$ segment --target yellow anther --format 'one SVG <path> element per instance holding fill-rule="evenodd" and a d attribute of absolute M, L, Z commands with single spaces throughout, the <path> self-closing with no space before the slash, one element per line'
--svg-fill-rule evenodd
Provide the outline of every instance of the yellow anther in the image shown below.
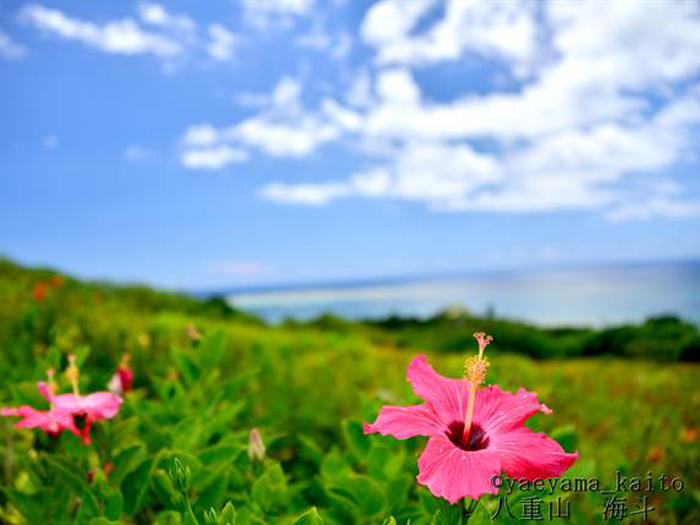
<path fill-rule="evenodd" d="M 489 367 L 489 363 L 487 359 L 479 356 L 470 356 L 465 360 L 464 371 L 464 377 L 469 380 L 473 384 L 480 385 L 485 381 L 487 373 Z"/>

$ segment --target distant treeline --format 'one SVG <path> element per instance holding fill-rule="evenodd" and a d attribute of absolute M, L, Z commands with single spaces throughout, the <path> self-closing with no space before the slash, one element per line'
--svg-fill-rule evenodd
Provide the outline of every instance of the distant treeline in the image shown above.
<path fill-rule="evenodd" d="M 449 309 L 429 319 L 393 317 L 375 321 L 351 321 L 327 314 L 309 322 L 287 321 L 284 326 L 291 329 L 308 327 L 339 333 L 364 335 L 379 343 L 385 342 L 403 348 L 429 348 L 437 351 L 463 352 L 473 344 L 472 332 L 484 330 L 494 335 L 499 350 L 523 354 L 536 358 L 549 358 L 609 356 L 667 361 L 700 362 L 700 334 L 697 326 L 674 315 L 653 316 L 641 324 L 615 326 L 602 329 L 566 327 L 544 328 L 521 322 L 485 316 L 476 316 L 462 309 Z M 55 321 L 62 319 L 66 325 L 83 326 L 85 334 L 95 330 L 95 325 L 111 320 L 112 328 L 103 327 L 100 337 L 104 344 L 105 333 L 114 333 L 116 343 L 118 319 L 123 320 L 122 333 L 130 323 L 134 324 L 156 315 L 172 314 L 262 327 L 265 323 L 258 318 L 232 307 L 220 296 L 204 300 L 183 294 L 158 291 L 144 286 L 119 286 L 106 283 L 87 283 L 65 276 L 60 276 L 60 287 L 51 284 L 59 274 L 50 269 L 29 269 L 0 257 L 0 344 L 18 341 L 17 337 L 49 342 L 56 337 Z M 37 317 L 34 312 L 40 302 L 43 314 Z M 110 312 L 99 317 L 95 308 L 98 304 L 100 312 Z"/>
<path fill-rule="evenodd" d="M 354 330 L 363 328 L 374 334 L 375 338 L 386 338 L 399 347 L 432 348 L 439 351 L 462 352 L 473 343 L 472 332 L 483 330 L 496 336 L 499 349 L 527 355 L 536 358 L 548 358 L 610 356 L 647 359 L 662 361 L 700 361 L 700 333 L 697 326 L 674 315 L 666 315 L 651 317 L 641 324 L 629 324 L 599 329 L 568 327 L 544 328 L 521 322 L 501 319 L 474 316 L 465 311 L 452 309 L 427 319 L 407 318 L 394 316 L 375 321 L 351 322 L 328 314 L 308 323 L 319 328 L 335 330 Z M 289 321 L 287 325 L 300 324 Z"/>

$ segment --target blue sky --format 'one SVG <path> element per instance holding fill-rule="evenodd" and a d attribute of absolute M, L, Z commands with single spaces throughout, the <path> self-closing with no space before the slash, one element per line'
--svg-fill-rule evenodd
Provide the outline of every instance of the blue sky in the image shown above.
<path fill-rule="evenodd" d="M 502 3 L 424 0 L 367 2 L 334 0 L 255 0 L 247 2 L 0 2 L 0 253 L 30 264 L 49 264 L 81 276 L 145 282 L 176 288 L 208 288 L 597 262 L 700 257 L 700 141 L 700 9 L 697 2 L 610 2 L 603 13 L 599 3 Z"/>

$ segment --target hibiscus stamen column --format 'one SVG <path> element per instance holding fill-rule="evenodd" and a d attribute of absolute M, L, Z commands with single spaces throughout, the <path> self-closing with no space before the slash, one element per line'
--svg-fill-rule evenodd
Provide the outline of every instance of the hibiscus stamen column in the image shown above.
<path fill-rule="evenodd" d="M 478 388 L 485 380 L 489 365 L 488 360 L 483 357 L 484 351 L 493 338 L 482 332 L 473 334 L 479 345 L 479 351 L 477 356 L 470 356 L 465 360 L 464 371 L 464 377 L 468 382 L 468 401 L 461 444 L 464 449 L 469 447 L 475 400 Z"/>
<path fill-rule="evenodd" d="M 47 383 L 48 391 L 51 395 L 55 395 L 57 392 L 57 386 L 55 380 L 54 381 L 55 372 L 53 368 L 49 368 L 47 371 L 47 379 L 48 377 Z"/>
<path fill-rule="evenodd" d="M 79 376 L 79 371 L 78 367 L 76 363 L 76 356 L 73 354 L 68 355 L 69 365 L 65 373 L 67 378 L 71 384 L 73 389 L 73 393 L 77 398 L 79 395 L 79 388 L 78 384 Z"/>

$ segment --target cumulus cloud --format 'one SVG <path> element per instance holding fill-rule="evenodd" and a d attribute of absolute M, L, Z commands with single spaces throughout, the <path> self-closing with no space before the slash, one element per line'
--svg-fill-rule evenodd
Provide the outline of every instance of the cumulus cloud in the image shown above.
<path fill-rule="evenodd" d="M 434 209 L 449 211 L 482 210 L 523 212 L 558 209 L 600 210 L 612 220 L 640 219 L 658 215 L 685 216 L 697 213 L 697 202 L 663 194 L 651 186 L 641 196 L 630 190 L 631 182 L 646 174 L 658 174 L 690 159 L 698 144 L 700 120 L 700 8 L 696 3 L 678 2 L 647 4 L 623 0 L 607 3 L 604 17 L 597 2 L 547 2 L 536 17 L 532 3 L 448 2 L 441 16 L 435 2 L 382 0 L 368 10 L 360 32 L 364 41 L 376 50 L 377 72 L 359 72 L 342 101 L 326 98 L 320 104 L 325 115 L 367 155 L 368 169 L 337 181 L 271 184 L 261 192 L 265 198 L 280 202 L 319 205 L 344 197 L 388 198 L 420 201 Z M 518 80 L 518 89 L 466 92 L 449 100 L 434 101 L 425 97 L 413 71 L 416 66 L 453 61 L 469 51 L 506 66 Z"/>
<path fill-rule="evenodd" d="M 74 17 L 56 9 L 37 4 L 30 4 L 21 9 L 20 16 L 22 20 L 46 33 L 67 40 L 72 40 L 105 53 L 127 55 L 153 55 L 172 65 L 174 60 L 182 60 L 184 56 L 206 57 L 218 61 L 230 60 L 233 56 L 237 39 L 235 35 L 221 24 L 211 24 L 205 33 L 189 15 L 168 12 L 160 3 L 144 2 L 137 6 L 136 18 L 125 18 L 100 24 Z"/>
<path fill-rule="evenodd" d="M 65 39 L 74 40 L 108 53 L 125 54 L 129 55 L 148 53 L 163 57 L 170 57 L 180 53 L 184 50 L 178 42 L 163 35 L 145 31 L 138 23 L 131 19 L 118 20 L 101 25 L 70 17 L 58 10 L 31 3 L 22 10 L 22 16 L 29 23 L 45 31 Z"/>
<path fill-rule="evenodd" d="M 181 159 L 183 166 L 192 169 L 217 170 L 221 169 L 231 164 L 244 162 L 248 159 L 249 155 L 245 150 L 224 145 L 219 145 L 213 147 L 195 148 L 186 150 L 182 154 Z"/>
<path fill-rule="evenodd" d="M 303 106 L 300 99 L 301 85 L 298 80 L 291 77 L 282 77 L 270 94 L 259 95 L 260 102 L 266 106 L 263 110 L 230 126 L 218 128 L 206 123 L 195 125 L 186 130 L 181 141 L 186 149 L 182 157 L 183 165 L 192 168 L 206 167 L 215 170 L 216 164 L 185 162 L 190 158 L 189 153 L 199 151 L 188 149 L 194 147 L 209 146 L 244 148 L 251 148 L 272 157 L 302 157 L 314 152 L 318 147 L 339 137 L 341 131 L 338 125 L 321 111 L 309 112 Z M 217 166 L 224 167 L 225 163 Z"/>
<path fill-rule="evenodd" d="M 415 35 L 412 31 L 420 20 L 435 7 L 436 2 L 429 0 L 406 2 L 399 0 L 381 0 L 371 7 L 362 25 L 362 35 L 365 41 L 377 49 L 376 60 L 380 63 L 420 64 L 457 60 L 468 50 L 485 56 L 494 56 L 512 61 L 522 66 L 529 63 L 534 59 L 537 35 L 535 19 L 535 4 L 531 2 L 466 2 L 462 0 L 448 0 L 444 8 L 444 16 L 433 24 L 425 31 Z"/>
<path fill-rule="evenodd" d="M 217 60 L 224 61 L 231 59 L 233 57 L 237 39 L 233 33 L 220 24 L 211 24 L 208 29 L 210 40 L 207 49 L 208 54 L 213 58 Z"/>

